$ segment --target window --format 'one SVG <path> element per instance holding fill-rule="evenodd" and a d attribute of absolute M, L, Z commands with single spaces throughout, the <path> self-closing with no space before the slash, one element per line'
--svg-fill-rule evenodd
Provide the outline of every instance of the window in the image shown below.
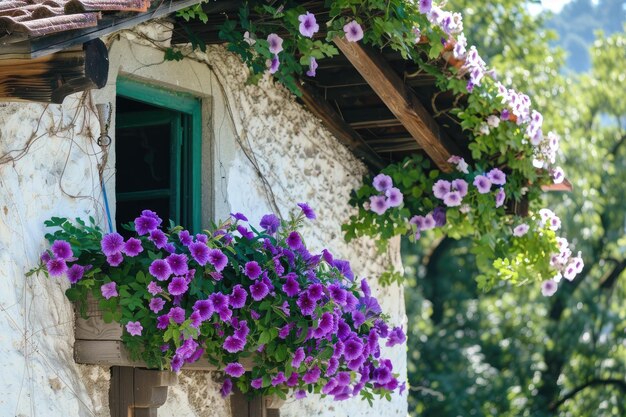
<path fill-rule="evenodd" d="M 155 210 L 163 219 L 169 219 L 194 231 L 199 231 L 201 224 L 201 104 L 200 100 L 190 95 L 169 91 L 121 77 L 117 82 L 117 89 L 115 145 L 116 165 L 116 229 L 123 233 L 121 225 L 132 221 L 144 209 Z"/>

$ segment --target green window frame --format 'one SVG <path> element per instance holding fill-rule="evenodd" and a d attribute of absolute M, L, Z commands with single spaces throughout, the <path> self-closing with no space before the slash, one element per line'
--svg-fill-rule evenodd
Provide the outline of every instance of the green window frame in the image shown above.
<path fill-rule="evenodd" d="M 169 125 L 171 130 L 170 163 L 170 188 L 151 190 L 117 193 L 116 197 L 118 201 L 133 201 L 161 197 L 170 197 L 170 216 L 174 222 L 182 225 L 192 231 L 197 232 L 201 230 L 201 187 L 202 123 L 202 104 L 200 99 L 190 94 L 173 91 L 132 79 L 120 77 L 117 81 L 116 92 L 118 96 L 145 103 L 160 109 L 157 110 L 135 114 L 129 113 L 120 115 L 116 121 L 116 128 Z"/>

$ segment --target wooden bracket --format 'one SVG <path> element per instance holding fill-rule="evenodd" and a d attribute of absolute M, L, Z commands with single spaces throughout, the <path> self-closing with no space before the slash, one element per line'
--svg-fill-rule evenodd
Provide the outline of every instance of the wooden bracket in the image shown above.
<path fill-rule="evenodd" d="M 112 417 L 157 417 L 157 409 L 166 402 L 168 387 L 177 384 L 177 377 L 175 373 L 167 371 L 150 370 L 130 367 L 115 366 L 111 368 L 111 380 L 109 394 L 109 404 Z"/>
<path fill-rule="evenodd" d="M 280 417 L 280 413 L 279 409 L 284 403 L 284 401 L 276 397 L 265 397 L 257 396 L 250 399 L 246 396 L 235 386 L 232 394 L 230 398 L 231 402 L 231 417 Z"/>

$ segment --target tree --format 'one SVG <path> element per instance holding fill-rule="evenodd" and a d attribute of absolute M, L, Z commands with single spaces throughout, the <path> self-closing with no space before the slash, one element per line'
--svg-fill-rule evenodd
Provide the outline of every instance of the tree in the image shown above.
<path fill-rule="evenodd" d="M 408 277 L 406 297 L 409 320 L 409 379 L 413 387 L 410 400 L 412 414 L 422 416 L 626 416 L 626 309 L 623 302 L 626 291 L 626 165 L 626 80 L 622 70 L 626 64 L 626 38 L 623 32 L 607 37 L 599 33 L 591 51 L 593 69 L 582 75 L 562 75 L 563 54 L 549 47 L 551 35 L 543 30 L 541 18 L 529 16 L 522 3 L 507 0 L 491 1 L 449 1 L 451 9 L 465 10 L 465 31 L 479 47 L 487 40 L 489 59 L 505 79 L 523 91 L 528 91 L 545 117 L 546 128 L 562 131 L 566 174 L 574 186 L 573 193 L 548 195 L 553 207 L 559 204 L 564 229 L 585 259 L 586 269 L 573 283 L 563 282 L 555 297 L 544 298 L 537 287 L 497 289 L 483 295 L 476 290 L 472 255 L 466 243 L 446 239 L 417 246 L 404 242 L 404 250 Z"/>

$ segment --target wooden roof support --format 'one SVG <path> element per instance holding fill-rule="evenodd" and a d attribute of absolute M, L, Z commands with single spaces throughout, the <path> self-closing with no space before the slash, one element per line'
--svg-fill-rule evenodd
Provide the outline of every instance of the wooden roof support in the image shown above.
<path fill-rule="evenodd" d="M 304 103 L 311 112 L 320 119 L 333 135 L 359 158 L 363 160 L 369 167 L 376 170 L 380 170 L 386 165 L 376 153 L 361 137 L 337 112 L 328 102 L 311 88 L 301 83 L 298 88 L 302 94 L 301 98 Z"/>
<path fill-rule="evenodd" d="M 359 72 L 381 99 L 404 126 L 410 134 L 443 172 L 452 172 L 452 167 L 447 161 L 451 154 L 461 155 L 456 146 L 445 134 L 420 102 L 414 93 L 393 70 L 390 65 L 379 56 L 367 51 L 357 42 L 349 42 L 343 38 L 335 37 L 333 41 L 342 52 Z"/>

